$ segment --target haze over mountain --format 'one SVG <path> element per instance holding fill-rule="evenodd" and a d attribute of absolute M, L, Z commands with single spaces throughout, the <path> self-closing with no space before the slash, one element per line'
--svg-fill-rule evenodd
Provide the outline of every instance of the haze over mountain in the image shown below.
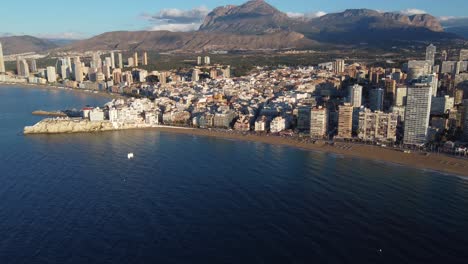
<path fill-rule="evenodd" d="M 468 38 L 468 17 L 461 17 L 457 18 L 456 17 L 452 18 L 446 18 L 442 19 L 441 23 L 444 28 L 446 32 L 457 34 L 465 38 Z"/>
<path fill-rule="evenodd" d="M 389 12 L 382 12 L 366 9 L 353 9 L 312 18 L 303 18 L 291 17 L 262 0 L 252 0 L 238 6 L 230 5 L 216 8 L 207 15 L 197 32 L 141 31 L 134 32 L 122 31 L 105 33 L 86 40 L 76 42 L 59 49 L 63 51 L 112 50 L 110 49 L 129 50 L 168 51 L 244 50 L 275 49 L 295 48 L 296 49 L 313 48 L 319 45 L 360 45 L 366 42 L 369 46 L 382 45 L 394 45 L 398 43 L 403 43 L 407 44 L 414 41 L 429 41 L 437 42 L 450 41 L 461 37 L 445 31 L 438 19 L 428 14 L 407 15 Z"/>
<path fill-rule="evenodd" d="M 6 37 L 0 37 L 0 41 L 3 47 L 3 51 L 5 55 L 26 53 L 29 52 L 43 52 L 57 47 L 59 46 L 51 41 L 30 36 L 8 36 Z"/>

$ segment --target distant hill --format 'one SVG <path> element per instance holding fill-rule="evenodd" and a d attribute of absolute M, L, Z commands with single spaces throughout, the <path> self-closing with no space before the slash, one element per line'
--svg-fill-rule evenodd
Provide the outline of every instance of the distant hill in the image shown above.
<path fill-rule="evenodd" d="M 31 52 L 43 52 L 58 47 L 58 45 L 48 40 L 38 38 L 30 36 L 10 36 L 6 37 L 0 37 L 0 41 L 3 47 L 3 51 L 5 55 L 17 54 Z"/>
<path fill-rule="evenodd" d="M 291 29 L 290 27 L 295 21 L 282 12 L 262 0 L 253 0 L 239 6 L 234 6 L 234 5 L 219 7 L 210 12 L 205 19 L 199 30 L 207 32 L 229 32 L 239 34 L 248 34 L 271 33 Z"/>
<path fill-rule="evenodd" d="M 321 42 L 336 44 L 344 44 L 375 43 L 389 40 L 393 41 L 426 41 L 450 39 L 458 38 L 453 34 L 445 33 L 439 21 L 434 17 L 428 14 L 415 15 L 409 16 L 397 13 L 385 13 L 367 9 L 352 9 L 337 13 L 328 14 L 321 17 L 309 19 L 299 19 L 291 18 L 262 0 L 253 0 L 239 6 L 227 6 L 214 9 L 206 18 L 199 31 L 216 32 L 230 32 L 238 34 L 266 34 L 286 30 L 304 34 L 307 38 Z"/>
<path fill-rule="evenodd" d="M 276 49 L 282 49 L 313 46 L 315 42 L 306 38 L 302 34 L 294 32 L 280 32 L 264 35 L 244 35 L 225 33 L 195 32 L 144 31 L 130 32 L 125 31 L 105 33 L 87 40 L 79 41 L 60 49 L 62 51 L 114 50 L 139 50 L 165 52 L 170 51 L 189 51 L 226 50 L 253 50 Z"/>
<path fill-rule="evenodd" d="M 468 38 L 468 18 L 448 18 L 450 19 L 445 19 L 441 21 L 441 24 L 444 28 L 446 32 L 457 34 L 465 38 Z"/>

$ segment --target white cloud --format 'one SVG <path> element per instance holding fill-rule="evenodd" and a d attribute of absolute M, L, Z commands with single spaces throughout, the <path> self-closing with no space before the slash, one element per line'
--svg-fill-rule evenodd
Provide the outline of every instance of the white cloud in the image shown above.
<path fill-rule="evenodd" d="M 309 19 L 320 17 L 326 15 L 327 13 L 323 11 L 318 11 L 316 12 L 304 13 L 288 12 L 287 15 L 292 18 L 296 18 Z"/>
<path fill-rule="evenodd" d="M 410 9 L 407 9 L 399 11 L 399 13 L 406 15 L 415 15 L 422 14 L 426 14 L 428 13 L 424 10 L 412 8 L 408 8 Z"/>
<path fill-rule="evenodd" d="M 168 9 L 163 9 L 155 14 L 151 14 L 145 13 L 140 16 L 143 19 L 149 21 L 152 25 L 148 26 L 148 30 L 158 30 L 181 31 L 190 31 L 197 30 L 202 23 L 204 19 L 209 12 L 208 8 L 201 6 L 189 10 L 175 9 L 176 8 Z"/>

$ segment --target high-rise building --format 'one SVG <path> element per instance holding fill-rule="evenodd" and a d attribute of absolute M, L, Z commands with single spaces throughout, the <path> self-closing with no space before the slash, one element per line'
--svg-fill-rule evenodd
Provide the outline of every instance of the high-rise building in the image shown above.
<path fill-rule="evenodd" d="M 66 65 L 61 65 L 60 68 L 60 75 L 63 80 L 71 79 L 70 78 L 71 74 L 70 72 L 70 68 Z"/>
<path fill-rule="evenodd" d="M 455 100 L 455 98 L 447 95 L 443 97 L 432 97 L 431 104 L 431 114 L 436 115 L 442 115 L 448 113 L 448 111 L 454 108 Z"/>
<path fill-rule="evenodd" d="M 113 52 L 111 52 L 111 65 L 110 65 L 112 69 L 115 69 L 116 64 L 115 63 L 115 53 Z"/>
<path fill-rule="evenodd" d="M 118 67 L 121 69 L 123 69 L 123 58 L 122 53 L 119 53 L 118 56 Z"/>
<path fill-rule="evenodd" d="M 223 77 L 226 78 L 231 78 L 231 70 L 230 66 L 225 67 L 227 68 L 222 69 Z"/>
<path fill-rule="evenodd" d="M 407 89 L 407 87 L 405 86 L 399 86 L 401 87 L 397 87 L 395 96 L 394 101 L 394 105 L 397 106 L 402 106 L 406 105 Z"/>
<path fill-rule="evenodd" d="M 462 122 L 463 126 L 463 140 L 466 142 L 468 142 L 468 99 L 464 99 L 466 100 L 463 100 L 463 111 L 464 109 L 463 115 L 464 113 Z"/>
<path fill-rule="evenodd" d="M 344 104 L 339 106 L 338 117 L 338 137 L 341 138 L 352 138 L 353 118 L 353 112 L 354 108 L 351 104 L 347 103 Z"/>
<path fill-rule="evenodd" d="M 404 138 L 403 142 L 407 145 L 424 145 L 427 141 L 428 130 L 430 114 L 432 94 L 432 86 L 425 84 L 417 84 L 412 86 L 408 87 L 407 94 L 407 102 L 405 110 Z"/>
<path fill-rule="evenodd" d="M 299 106 L 297 110 L 297 126 L 296 126 L 299 131 L 308 131 L 310 130 L 311 122 L 311 107 L 309 106 Z"/>
<path fill-rule="evenodd" d="M 50 66 L 46 68 L 47 79 L 48 83 L 55 83 L 57 81 L 56 68 L 52 66 Z"/>
<path fill-rule="evenodd" d="M 127 61 L 128 67 L 132 67 L 135 66 L 134 59 L 133 57 L 129 57 Z"/>
<path fill-rule="evenodd" d="M 431 64 L 431 66 L 434 66 L 435 62 L 436 46 L 435 46 L 432 44 L 430 44 L 426 49 L 426 61 L 429 61 Z"/>
<path fill-rule="evenodd" d="M 345 70 L 345 61 L 342 59 L 336 59 L 333 65 L 333 69 L 335 74 L 339 74 L 344 72 Z"/>
<path fill-rule="evenodd" d="M 375 88 L 377 89 L 372 89 L 370 92 L 370 97 L 369 95 L 370 101 L 370 109 L 373 111 L 383 111 L 384 105 L 384 90 L 381 88 Z"/>
<path fill-rule="evenodd" d="M 443 50 L 441 53 L 441 60 L 442 62 L 447 61 L 448 57 L 448 54 L 446 50 Z"/>
<path fill-rule="evenodd" d="M 439 83 L 437 74 L 428 74 L 430 75 L 426 75 L 419 77 L 419 79 L 415 82 L 418 83 L 423 84 L 427 84 L 431 86 L 432 88 L 431 93 L 432 91 L 432 96 L 437 96 L 438 88 L 438 83 Z"/>
<path fill-rule="evenodd" d="M 464 94 L 464 90 L 462 89 L 456 89 L 455 92 L 455 96 L 454 103 L 455 105 L 459 105 L 463 103 Z"/>
<path fill-rule="evenodd" d="M 138 67 L 139 65 L 138 53 L 136 52 L 135 51 L 133 58 L 133 66 Z"/>
<path fill-rule="evenodd" d="M 394 98 L 396 93 L 396 89 L 397 81 L 393 79 L 386 79 L 385 82 L 385 90 L 387 98 L 392 99 Z"/>
<path fill-rule="evenodd" d="M 194 69 L 192 73 L 192 81 L 194 82 L 198 82 L 200 79 L 200 70 L 198 69 Z"/>
<path fill-rule="evenodd" d="M 18 57 L 17 60 L 17 72 L 19 76 L 25 77 L 29 77 L 30 72 L 29 70 L 29 66 L 26 60 Z"/>
<path fill-rule="evenodd" d="M 74 80 L 78 82 L 82 82 L 84 78 L 83 70 L 81 62 L 79 61 L 79 57 L 76 58 L 78 58 L 78 62 L 76 59 L 73 65 L 73 70 Z"/>
<path fill-rule="evenodd" d="M 211 60 L 209 56 L 205 56 L 204 59 L 205 66 L 206 65 L 210 65 L 211 64 Z"/>
<path fill-rule="evenodd" d="M 218 75 L 218 72 L 216 68 L 212 68 L 210 71 L 210 78 L 213 79 L 217 79 Z"/>
<path fill-rule="evenodd" d="M 461 49 L 460 52 L 459 57 L 459 61 L 467 61 L 468 59 L 468 49 Z"/>
<path fill-rule="evenodd" d="M 36 60 L 34 59 L 30 59 L 29 61 L 28 59 L 28 63 L 29 67 L 31 73 L 32 72 L 34 73 L 38 71 L 37 66 Z"/>
<path fill-rule="evenodd" d="M 147 66 L 148 64 L 148 56 L 147 52 L 144 52 L 143 57 L 143 62 L 142 62 L 144 66 Z"/>
<path fill-rule="evenodd" d="M 202 65 L 202 58 L 203 57 L 199 56 L 197 58 L 197 65 Z"/>
<path fill-rule="evenodd" d="M 311 110 L 310 131 L 310 136 L 313 138 L 326 138 L 328 134 L 328 112 L 327 108 L 320 107 L 316 107 Z"/>
<path fill-rule="evenodd" d="M 354 107 L 361 107 L 362 103 L 362 95 L 363 87 L 359 85 L 355 84 L 357 85 L 349 86 L 348 91 L 348 100 L 350 104 Z"/>
<path fill-rule="evenodd" d="M 3 50 L 1 42 L 0 44 L 0 73 L 2 73 L 6 72 L 5 67 L 4 61 Z"/>

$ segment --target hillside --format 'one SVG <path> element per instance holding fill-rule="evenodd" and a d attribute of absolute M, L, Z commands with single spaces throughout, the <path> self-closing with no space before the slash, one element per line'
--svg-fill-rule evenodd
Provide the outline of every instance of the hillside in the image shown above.
<path fill-rule="evenodd" d="M 0 37 L 0 42 L 2 43 L 4 56 L 5 55 L 18 54 L 22 53 L 33 52 L 43 52 L 57 47 L 59 46 L 50 41 L 30 36 L 11 36 L 9 37 Z"/>
<path fill-rule="evenodd" d="M 274 49 L 281 49 L 312 46 L 315 42 L 307 39 L 301 34 L 293 32 L 278 32 L 273 34 L 261 35 L 244 35 L 221 33 L 197 32 L 188 32 L 150 31 L 140 31 L 136 32 L 115 32 L 105 33 L 87 40 L 76 42 L 71 45 L 65 47 L 59 50 L 69 51 L 108 50 L 140 50 L 166 52 L 169 51 L 191 51 L 193 52 L 211 50 L 251 50 Z"/>

